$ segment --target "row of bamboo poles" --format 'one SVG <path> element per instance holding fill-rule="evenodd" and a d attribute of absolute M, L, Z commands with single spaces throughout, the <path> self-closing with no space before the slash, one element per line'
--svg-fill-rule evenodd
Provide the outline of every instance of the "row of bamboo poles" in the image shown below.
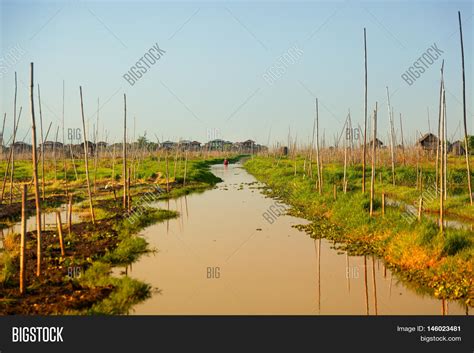
<path fill-rule="evenodd" d="M 343 153 L 343 161 L 344 167 L 342 187 L 344 193 L 347 193 L 347 170 L 348 158 L 353 165 L 356 158 L 362 161 L 362 192 L 366 193 L 367 148 L 371 147 L 370 202 L 370 216 L 372 217 L 374 213 L 375 181 L 377 162 L 377 125 L 378 105 L 376 101 L 372 115 L 371 134 L 371 141 L 367 144 L 368 112 L 367 97 L 368 93 L 367 70 L 367 33 L 364 27 L 364 71 L 365 75 L 364 106 L 364 131 L 359 127 L 358 129 L 363 137 L 362 151 L 354 149 L 353 132 L 350 110 L 343 127 L 342 131 L 350 131 L 350 143 L 344 138 Z M 446 92 L 444 84 L 444 60 L 441 69 L 439 104 L 438 135 L 436 146 L 435 175 L 436 181 L 436 195 L 439 195 L 439 226 L 442 233 L 445 203 L 447 196 L 447 129 L 446 106 Z M 318 100 L 316 97 L 315 108 L 315 118 L 313 124 L 311 143 L 308 150 L 304 151 L 305 157 L 303 169 L 304 173 L 303 177 L 308 176 L 313 179 L 313 150 L 315 149 L 315 162 L 317 171 L 315 185 L 316 190 L 321 194 L 323 187 L 323 162 L 319 139 L 319 117 Z M 467 125 L 465 87 L 464 54 L 461 13 L 458 13 L 461 52 L 462 72 L 464 139 L 464 151 L 466 163 L 467 181 L 467 188 L 469 195 L 470 206 L 474 205 L 472 192 Z M 393 110 L 391 105 L 389 90 L 387 86 L 387 102 L 389 122 L 389 150 L 392 185 L 396 184 L 395 170 L 397 162 Z M 422 193 L 423 189 L 423 169 L 421 163 L 422 155 L 421 148 L 416 148 L 412 151 L 406 150 L 403 136 L 402 117 L 400 113 L 401 149 L 404 165 L 409 154 L 416 154 L 417 181 L 416 186 Z M 288 145 L 292 151 L 291 157 L 294 162 L 294 176 L 297 174 L 296 158 L 297 154 L 297 137 L 292 141 L 289 131 L 288 136 Z M 335 137 L 335 151 L 327 151 L 328 158 L 332 163 L 336 158 L 338 141 Z M 278 163 L 283 154 L 282 149 L 274 148 L 276 160 L 278 154 Z M 423 204 L 423 199 L 420 195 L 418 219 L 421 219 L 421 212 Z M 385 193 L 382 191 L 382 213 L 385 214 Z M 333 184 L 333 197 L 337 199 L 337 191 L 336 184 Z"/>

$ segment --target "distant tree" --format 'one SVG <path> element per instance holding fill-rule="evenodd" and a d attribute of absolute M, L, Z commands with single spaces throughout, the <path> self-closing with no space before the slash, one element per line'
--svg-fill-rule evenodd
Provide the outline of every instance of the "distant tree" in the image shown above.
<path fill-rule="evenodd" d="M 147 148 L 149 143 L 149 142 L 146 137 L 146 133 L 145 132 L 144 136 L 139 136 L 138 141 L 137 139 L 138 147 L 141 148 Z"/>

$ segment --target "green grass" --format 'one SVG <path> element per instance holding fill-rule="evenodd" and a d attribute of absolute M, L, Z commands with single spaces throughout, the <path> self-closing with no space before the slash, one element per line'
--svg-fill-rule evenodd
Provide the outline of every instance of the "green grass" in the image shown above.
<path fill-rule="evenodd" d="M 293 206 L 292 214 L 314 221 L 310 225 L 299 227 L 315 238 L 323 237 L 336 241 L 340 247 L 354 254 L 375 254 L 384 259 L 389 266 L 401 276 L 417 283 L 433 294 L 446 298 L 461 299 L 472 305 L 474 301 L 473 295 L 474 261 L 474 232 L 467 230 L 448 228 L 442 235 L 434 220 L 424 216 L 421 222 L 404 219 L 404 207 L 386 207 L 385 216 L 381 215 L 381 190 L 402 200 L 411 203 L 419 198 L 420 192 L 411 183 L 417 181 L 412 179 L 412 170 L 406 166 L 396 170 L 403 183 L 396 186 L 391 186 L 391 170 L 382 168 L 377 171 L 376 196 L 374 202 L 374 218 L 369 215 L 369 193 L 361 193 L 361 168 L 357 166 L 348 169 L 348 194 L 343 194 L 341 185 L 343 176 L 342 166 L 335 164 L 324 164 L 322 196 L 317 192 L 315 180 L 303 175 L 303 159 L 297 159 L 297 176 L 294 175 L 294 162 L 286 158 L 276 161 L 272 158 L 256 157 L 245 162 L 245 168 L 258 179 L 268 185 L 270 195 L 282 199 Z M 453 215 L 474 217 L 473 210 L 459 189 L 452 192 L 448 197 L 447 211 Z M 462 171 L 452 173 L 451 183 L 463 182 Z M 428 211 L 436 211 L 436 199 L 426 206 Z M 333 186 L 334 182 L 338 187 L 337 200 L 333 199 Z M 370 167 L 368 175 L 367 191 L 370 186 Z M 380 181 L 378 173 L 382 173 L 382 184 Z M 428 178 L 429 173 L 424 173 Z"/>

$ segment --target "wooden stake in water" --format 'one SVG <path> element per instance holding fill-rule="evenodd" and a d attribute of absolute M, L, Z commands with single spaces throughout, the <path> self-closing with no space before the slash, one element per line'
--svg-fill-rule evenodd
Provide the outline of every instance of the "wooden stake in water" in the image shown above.
<path fill-rule="evenodd" d="M 24 288 L 25 280 L 25 244 L 26 240 L 27 218 L 26 214 L 27 202 L 27 185 L 23 183 L 22 188 L 22 199 L 21 222 L 21 227 L 20 250 L 20 294 L 24 294 L 25 290 Z"/>

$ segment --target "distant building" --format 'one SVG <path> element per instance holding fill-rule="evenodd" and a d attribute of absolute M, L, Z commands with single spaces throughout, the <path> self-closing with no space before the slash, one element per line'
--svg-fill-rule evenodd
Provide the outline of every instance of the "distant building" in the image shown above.
<path fill-rule="evenodd" d="M 383 143 L 382 141 L 377 138 L 375 139 L 376 143 L 376 148 L 382 148 L 384 144 Z M 370 140 L 368 144 L 367 145 L 367 146 L 372 147 L 373 147 L 373 140 L 374 139 Z"/>
<path fill-rule="evenodd" d="M 10 149 L 13 149 L 14 153 L 18 154 L 23 153 L 31 153 L 32 149 L 32 145 L 29 144 L 21 141 L 18 141 L 13 144 L 10 145 Z"/>
<path fill-rule="evenodd" d="M 193 151 L 199 151 L 201 148 L 201 143 L 197 141 L 192 141 L 190 145 L 190 150 Z"/>
<path fill-rule="evenodd" d="M 255 151 L 255 141 L 249 139 L 243 142 L 242 143 L 242 148 L 243 152 L 250 153 L 256 152 Z"/>
<path fill-rule="evenodd" d="M 431 133 L 427 133 L 421 137 L 417 142 L 417 145 L 428 151 L 436 151 L 438 146 L 439 140 L 437 136 Z"/>
<path fill-rule="evenodd" d="M 180 148 L 180 150 L 186 151 L 184 150 L 190 150 L 190 149 L 192 142 L 189 140 L 181 140 L 181 142 L 180 140 L 178 144 Z"/>
<path fill-rule="evenodd" d="M 102 149 L 106 149 L 108 145 L 107 143 L 103 141 L 99 141 L 98 143 L 97 141 L 97 145 L 96 147 L 101 150 Z"/>
<path fill-rule="evenodd" d="M 454 155 L 459 156 L 465 155 L 465 149 L 464 142 L 457 140 L 459 141 L 456 141 L 449 146 L 448 151 Z"/>
<path fill-rule="evenodd" d="M 225 141 L 221 139 L 215 139 L 210 141 L 205 144 L 205 147 L 210 150 L 224 150 L 224 146 L 226 145 L 226 141 Z"/>
<path fill-rule="evenodd" d="M 161 148 L 164 149 L 169 150 L 174 149 L 177 144 L 175 142 L 169 141 L 163 141 L 165 142 L 161 143 Z"/>
<path fill-rule="evenodd" d="M 57 150 L 62 149 L 63 145 L 61 142 L 45 141 L 44 146 L 44 150 L 47 151 L 52 151 L 55 149 Z M 42 149 L 42 144 L 41 145 L 40 143 L 39 148 Z"/>

